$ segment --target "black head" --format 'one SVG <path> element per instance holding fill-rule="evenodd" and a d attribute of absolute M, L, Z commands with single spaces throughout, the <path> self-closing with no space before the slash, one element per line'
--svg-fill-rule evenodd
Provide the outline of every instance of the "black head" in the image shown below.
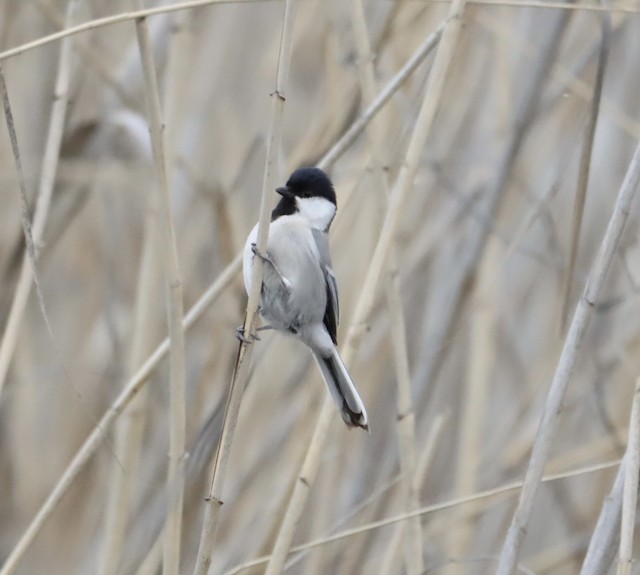
<path fill-rule="evenodd" d="M 309 167 L 303 167 L 294 171 L 289 178 L 285 186 L 277 188 L 276 192 L 282 196 L 282 198 L 272 213 L 272 221 L 281 216 L 294 214 L 297 209 L 296 202 L 296 198 L 302 198 L 321 197 L 326 199 L 336 205 L 336 195 L 331 181 L 325 172 L 319 168 Z"/>
<path fill-rule="evenodd" d="M 296 170 L 292 173 L 285 187 L 275 190 L 283 196 L 290 195 L 306 198 L 307 197 L 323 197 L 336 205 L 336 195 L 331 181 L 325 172 L 319 168 L 309 167 L 304 167 Z"/>

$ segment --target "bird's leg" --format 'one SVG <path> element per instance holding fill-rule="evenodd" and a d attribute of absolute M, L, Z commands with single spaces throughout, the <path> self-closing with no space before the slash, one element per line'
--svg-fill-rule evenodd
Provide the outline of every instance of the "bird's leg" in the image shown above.
<path fill-rule="evenodd" d="M 266 255 L 259 252 L 255 243 L 251 243 L 251 249 L 253 254 L 258 257 L 264 262 L 269 264 L 276 273 L 285 287 L 289 290 L 291 286 L 291 282 L 282 274 L 277 266 L 271 257 L 267 253 Z"/>

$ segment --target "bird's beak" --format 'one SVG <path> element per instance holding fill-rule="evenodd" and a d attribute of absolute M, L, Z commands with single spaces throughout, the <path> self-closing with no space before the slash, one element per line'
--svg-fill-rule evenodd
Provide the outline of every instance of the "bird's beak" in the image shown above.
<path fill-rule="evenodd" d="M 289 197 L 291 194 L 289 190 L 286 186 L 282 186 L 284 187 L 277 187 L 275 191 L 280 195 L 284 197 Z"/>

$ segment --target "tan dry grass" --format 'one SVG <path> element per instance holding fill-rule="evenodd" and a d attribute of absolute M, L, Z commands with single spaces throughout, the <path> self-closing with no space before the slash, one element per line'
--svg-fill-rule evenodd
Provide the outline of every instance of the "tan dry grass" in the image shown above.
<path fill-rule="evenodd" d="M 494 573 L 519 487 L 489 499 L 483 495 L 523 477 L 564 336 L 558 337 L 580 156 L 596 75 L 601 15 L 598 5 L 576 2 L 565 12 L 550 2 L 469 2 L 438 110 L 399 214 L 393 239 L 403 323 L 388 305 L 383 282 L 374 290 L 365 280 L 387 211 L 379 165 L 393 188 L 402 170 L 433 58 L 416 68 L 374 119 L 372 140 L 362 133 L 361 114 L 423 42 L 445 21 L 449 5 L 435 2 L 363 2 L 365 27 L 372 51 L 375 93 L 358 76 L 358 57 L 367 47 L 354 32 L 352 2 L 297 0 L 282 149 L 274 169 L 280 182 L 300 163 L 326 162 L 338 190 L 340 212 L 331 235 L 340 291 L 343 341 L 365 288 L 374 308 L 351 355 L 351 368 L 370 413 L 372 434 L 349 432 L 330 410 L 325 440 L 318 454 L 318 484 L 311 484 L 292 538 L 295 553 L 286 557 L 286 573 L 405 573 L 407 559 L 401 532 L 385 519 L 411 518 L 401 464 L 394 361 L 403 357 L 390 338 L 404 325 L 415 422 L 415 458 L 412 480 L 421 508 L 440 511 L 420 515 L 421 561 L 429 573 Z M 22 47 L 61 28 L 67 2 L 41 0 L 0 5 L 0 48 L 32 211 L 41 180 L 53 166 L 55 185 L 36 267 L 55 342 L 49 337 L 34 292 L 12 334 L 17 336 L 0 402 L 0 485 L 0 562 L 7 573 L 116 573 L 155 572 L 161 567 L 169 436 L 168 344 L 159 255 L 149 255 L 145 230 L 156 217 L 147 200 L 157 191 L 144 104 L 145 84 L 129 2 L 83 2 L 77 22 L 110 17 L 117 25 L 85 24 L 74 36 L 66 117 L 59 153 L 45 152 L 62 44 L 57 41 Z M 208 469 L 219 438 L 223 407 L 237 349 L 234 335 L 246 305 L 235 256 L 258 215 L 270 113 L 269 95 L 275 83 L 283 4 L 275 0 L 191 7 L 172 15 L 150 2 L 149 28 L 164 114 L 167 158 L 185 310 L 200 302 L 186 323 L 186 460 L 180 572 L 192 573 L 201 530 Z M 326 393 L 313 365 L 300 347 L 279 334 L 265 334 L 253 350 L 252 375 L 242 402 L 226 478 L 212 573 L 262 573 L 266 564 L 237 569 L 257 557 L 270 556 Z M 635 201 L 571 376 L 548 468 L 577 468 L 619 459 L 624 451 L 636 377 L 640 372 L 638 207 Z M 572 286 L 584 286 L 640 133 L 638 85 L 640 23 L 629 2 L 612 2 L 612 31 Z M 616 470 L 601 469 L 539 485 L 519 562 L 561 575 L 578 572 Z M 4 338 L 24 256 L 18 184 L 8 136 L 0 138 L 0 330 Z M 617 531 L 598 540 L 611 547 L 620 531 L 621 501 L 606 506 L 602 524 Z M 619 550 L 594 541 L 589 556 L 613 559 Z M 325 153 L 355 126 L 361 131 L 334 155 Z M 566 12 L 565 33 L 551 39 L 549 29 Z M 26 540 L 23 536 L 34 517 L 42 518 Z M 144 388 L 147 396 L 124 408 Z M 71 473 L 59 480 L 73 458 Z"/>

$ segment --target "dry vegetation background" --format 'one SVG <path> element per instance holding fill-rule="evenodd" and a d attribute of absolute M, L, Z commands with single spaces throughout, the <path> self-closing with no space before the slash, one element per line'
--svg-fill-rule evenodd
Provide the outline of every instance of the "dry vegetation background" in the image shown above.
<path fill-rule="evenodd" d="M 374 289 L 375 302 L 350 366 L 370 414 L 371 434 L 347 430 L 334 412 L 292 544 L 330 540 L 289 554 L 284 572 L 309 574 L 494 573 L 516 503 L 544 406 L 571 318 L 593 263 L 640 134 L 640 10 L 636 2 L 613 2 L 601 106 L 592 106 L 605 14 L 598 3 L 581 0 L 568 10 L 555 3 L 534 7 L 517 2 L 467 5 L 435 119 L 399 216 L 392 253 L 376 286 L 364 282 L 385 216 L 387 192 L 398 178 L 421 106 L 437 45 L 330 170 L 338 193 L 339 213 L 330 235 L 341 296 L 341 337 L 344 341 L 361 294 Z M 14 117 L 30 208 L 51 188 L 50 208 L 36 230 L 37 273 L 51 332 L 47 328 L 25 255 L 18 180 L 6 128 L 0 139 L 0 323 L 3 350 L 0 354 L 0 565 L 5 562 L 82 444 L 132 376 L 167 335 L 159 211 L 140 53 L 133 20 L 84 32 L 1 60 Z M 285 2 L 265 1 L 199 7 L 148 18 L 165 124 L 164 138 L 185 311 L 222 275 L 228 279 L 200 320 L 186 332 L 186 461 L 180 573 L 192 573 L 198 548 L 210 467 L 220 436 L 224 406 L 238 346 L 234 335 L 247 303 L 234 260 L 258 214 Z M 622 473 L 611 505 L 609 531 L 591 544 L 606 557 L 597 567 L 581 567 L 596 524 L 626 448 L 635 380 L 640 371 L 638 203 L 633 207 L 577 358 L 545 473 L 571 472 L 540 485 L 520 556 L 522 573 L 607 573 L 616 570 Z M 15 573 L 157 573 L 161 568 L 170 424 L 169 361 L 165 356 L 150 372 L 134 401 L 119 417 L 15 565 Z M 282 183 L 295 166 L 316 164 L 362 114 L 371 100 L 371 75 L 377 95 L 448 15 L 448 2 L 365 0 L 363 20 L 356 14 L 361 1 L 298 0 L 294 11 L 293 46 L 276 180 Z M 327 392 L 307 352 L 280 334 L 265 333 L 253 350 L 251 379 L 244 395 L 227 472 L 211 574 L 263 573 L 266 563 L 241 568 L 246 562 L 271 553 Z M 8 0 L 0 5 L 1 51 L 79 23 L 132 10 L 140 5 L 119 1 Z M 580 167 L 594 109 L 598 114 L 581 229 L 576 244 L 571 235 L 579 208 Z M 27 285 L 32 289 L 22 313 L 9 321 Z M 376 523 L 424 507 L 418 519 Z M 374 57 L 362 53 L 361 27 Z M 563 310 L 567 281 L 571 280 L 566 321 Z M 635 520 L 635 506 L 627 514 L 627 531 Z"/>

